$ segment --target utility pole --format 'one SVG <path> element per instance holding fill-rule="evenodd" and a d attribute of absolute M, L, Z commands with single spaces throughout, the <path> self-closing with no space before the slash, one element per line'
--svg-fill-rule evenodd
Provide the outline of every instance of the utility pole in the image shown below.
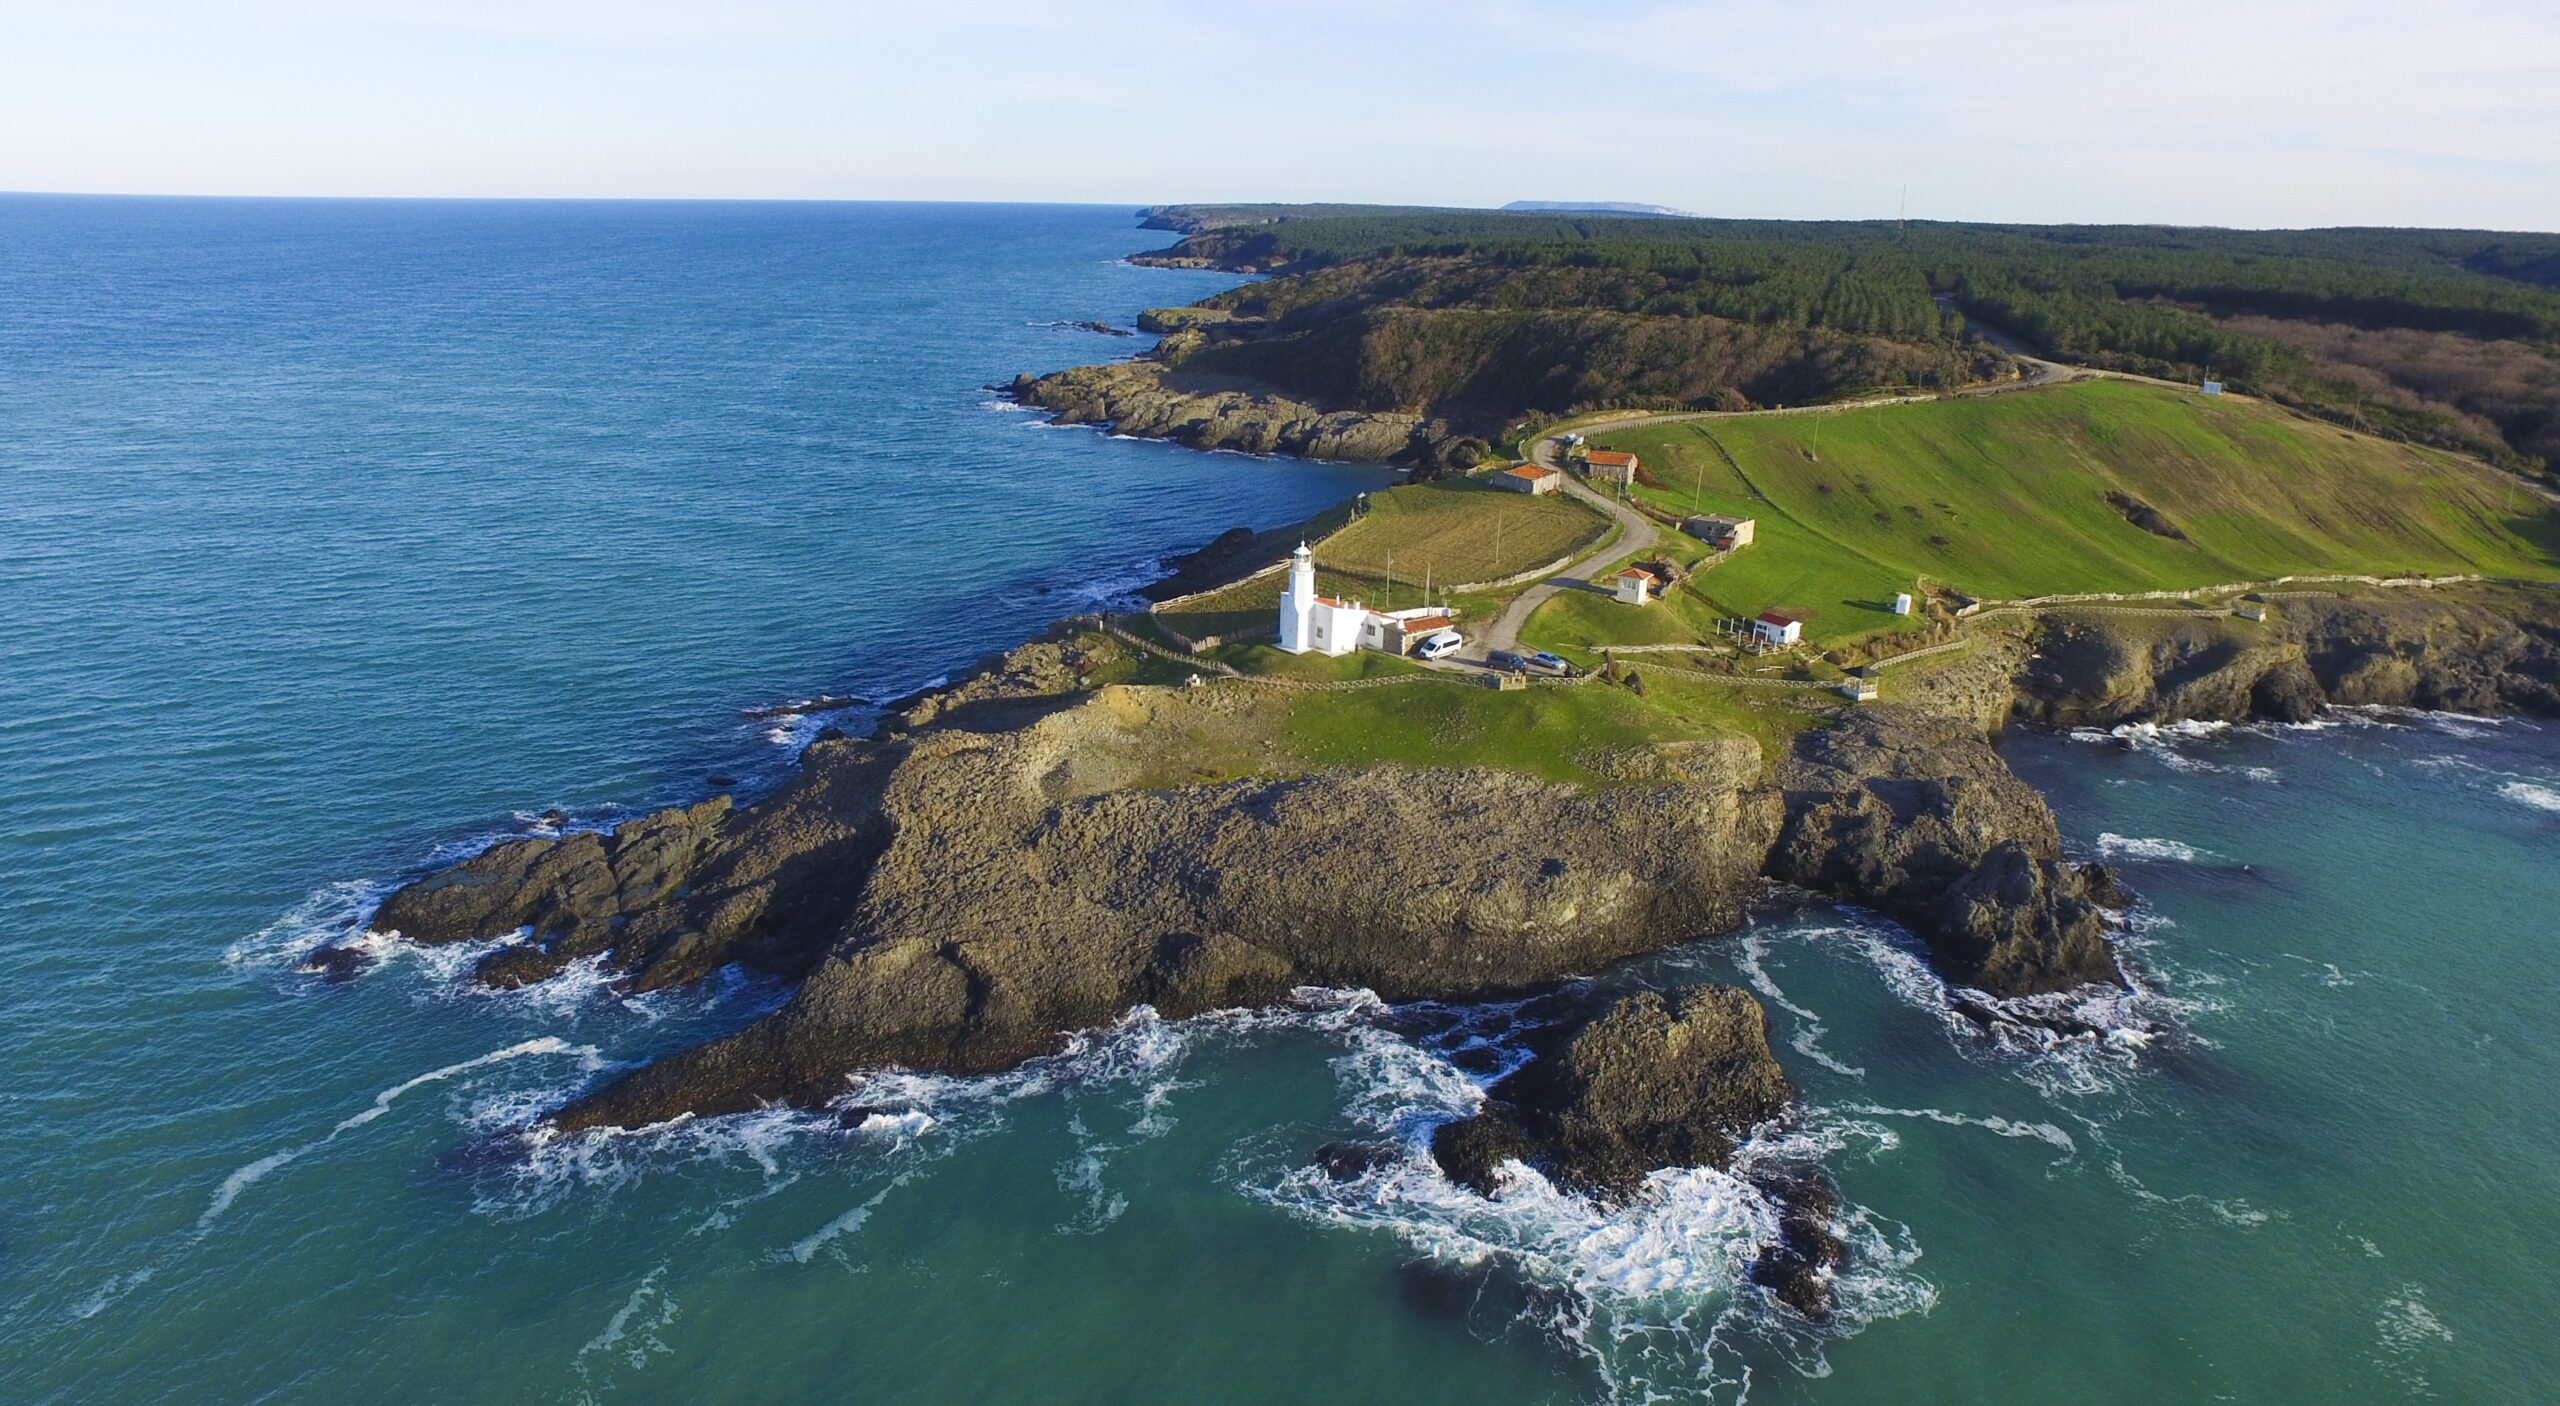
<path fill-rule="evenodd" d="M 1901 240 L 1907 233 L 1908 182 L 1904 182 L 1901 189 L 1901 200 L 1897 218 L 1897 238 Z"/>

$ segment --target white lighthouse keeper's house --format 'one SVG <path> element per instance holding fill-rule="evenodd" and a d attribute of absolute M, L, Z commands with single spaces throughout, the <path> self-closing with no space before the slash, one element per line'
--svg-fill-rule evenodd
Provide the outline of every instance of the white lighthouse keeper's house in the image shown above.
<path fill-rule="evenodd" d="M 1279 648 L 1294 655 L 1313 652 L 1329 656 L 1347 655 L 1359 647 L 1362 624 L 1369 612 L 1358 603 L 1348 603 L 1316 595 L 1312 554 L 1303 541 L 1291 556 L 1287 584 L 1279 603 Z"/>

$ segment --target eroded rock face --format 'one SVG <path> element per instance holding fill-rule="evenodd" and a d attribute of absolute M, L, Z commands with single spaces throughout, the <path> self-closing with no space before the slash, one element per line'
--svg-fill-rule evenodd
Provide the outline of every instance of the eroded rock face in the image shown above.
<path fill-rule="evenodd" d="M 1218 730 L 1255 705 L 1249 691 L 1079 687 L 1089 663 L 1065 634 L 994 659 L 958 685 L 892 705 L 876 737 L 814 743 L 795 782 L 745 810 L 717 800 L 596 834 L 510 843 L 394 894 L 374 925 L 425 943 L 524 936 L 483 959 L 483 980 L 515 985 L 597 956 L 644 989 L 690 980 L 734 961 L 804 979 L 788 1007 L 732 1037 L 635 1072 L 562 1111 L 564 1125 L 631 1124 L 781 1101 L 824 1103 L 853 1071 L 889 1063 L 959 1072 L 1003 1068 L 1144 1002 L 1171 1016 L 1272 1000 L 1301 984 L 1365 986 L 1392 1000 L 1521 993 L 1736 924 L 1762 873 L 1889 911 L 1920 930 L 1949 979 L 2006 997 L 2116 980 L 2088 879 L 2062 867 L 2053 817 L 1968 724 L 1900 708 L 1874 708 L 1800 740 L 1772 786 L 1754 746 L 1738 738 L 1662 745 L 1594 759 L 1611 784 L 1575 787 L 1508 772 L 1376 767 L 1202 782 L 1185 748 L 1259 749 Z"/>
<path fill-rule="evenodd" d="M 2112 726 L 2127 722 L 2308 720 L 2329 704 L 2401 706 L 2481 713 L 2509 711 L 2560 713 L 2560 592 L 2467 586 L 2354 595 L 2282 597 L 2263 624 L 2204 618 L 2163 628 L 2157 622 L 2092 613 L 2052 617 L 2036 633 L 2034 658 L 2019 669 L 2014 712 L 2019 721 L 2056 726 Z"/>
<path fill-rule="evenodd" d="M 1043 377 L 1019 376 L 1011 391 L 1020 402 L 1053 411 L 1060 423 L 1108 425 L 1121 434 L 1173 440 L 1191 447 L 1346 461 L 1440 464 L 1458 453 L 1463 438 L 1443 422 L 1397 412 L 1331 411 L 1242 383 L 1215 378 L 1187 377 L 1155 361 L 1139 361 L 1073 368 Z"/>
<path fill-rule="evenodd" d="M 2120 979 L 2106 935 L 2104 914 L 2087 875 L 2050 858 L 2038 858 L 2013 839 L 1996 846 L 1977 865 L 1949 887 L 1934 916 L 1931 940 L 1942 970 L 1970 973 L 1965 984 L 2000 995 L 2022 995 Z"/>
<path fill-rule="evenodd" d="M 1162 790 L 1119 789 L 1059 798 L 1048 781 L 1110 721 L 1096 707 L 998 737 L 934 733 L 915 738 L 882 798 L 890 839 L 824 959 L 784 1010 L 736 1036 L 645 1068 L 563 1110 L 565 1126 L 650 1123 L 683 1112 L 729 1112 L 769 1100 L 824 1101 L 853 1070 L 889 1063 L 967 1073 L 1006 1067 L 1144 1002 L 1170 1017 L 1277 999 L 1298 984 L 1365 986 L 1392 1000 L 1516 993 L 1737 923 L 1777 820 L 1775 799 L 1739 780 L 1586 791 L 1502 772 L 1375 769 Z"/>
<path fill-rule="evenodd" d="M 2082 875 L 2062 865 L 2060 833 L 2044 800 L 2011 772 L 1981 735 L 1955 720 L 1889 706 L 1866 709 L 1837 726 L 1802 734 L 1778 773 L 1788 816 L 1767 868 L 1773 877 L 1886 911 L 1912 928 L 1928 945 L 1933 963 L 1949 981 L 2000 996 L 2023 996 L 2122 981 Z"/>

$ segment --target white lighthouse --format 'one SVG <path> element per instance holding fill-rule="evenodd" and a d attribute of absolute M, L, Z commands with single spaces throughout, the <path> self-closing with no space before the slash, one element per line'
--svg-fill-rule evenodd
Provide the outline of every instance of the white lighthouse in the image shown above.
<path fill-rule="evenodd" d="M 1357 603 L 1347 603 L 1317 595 L 1311 550 L 1302 542 L 1291 556 L 1287 584 L 1279 603 L 1279 648 L 1294 655 L 1312 652 L 1333 656 L 1348 654 L 1358 647 L 1361 622 L 1368 612 Z"/>

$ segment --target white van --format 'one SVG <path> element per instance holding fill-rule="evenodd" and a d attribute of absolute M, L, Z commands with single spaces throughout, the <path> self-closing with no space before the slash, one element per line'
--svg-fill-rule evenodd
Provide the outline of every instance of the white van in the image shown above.
<path fill-rule="evenodd" d="M 1427 637 L 1416 646 L 1415 656 L 1425 660 L 1436 660 L 1455 653 L 1463 647 L 1464 641 L 1462 635 L 1454 630 L 1441 630 Z"/>

